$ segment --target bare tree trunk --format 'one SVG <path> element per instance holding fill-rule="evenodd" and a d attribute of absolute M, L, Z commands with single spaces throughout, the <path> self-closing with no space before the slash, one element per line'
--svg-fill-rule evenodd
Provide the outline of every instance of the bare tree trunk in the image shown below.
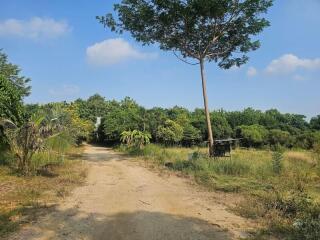
<path fill-rule="evenodd" d="M 212 156 L 213 156 L 214 146 L 213 136 L 211 124 L 209 108 L 208 107 L 208 102 L 206 86 L 206 78 L 204 68 L 204 59 L 200 59 L 201 76 L 202 80 L 202 86 L 204 103 L 206 119 L 208 132 L 209 150 L 209 155 Z"/>

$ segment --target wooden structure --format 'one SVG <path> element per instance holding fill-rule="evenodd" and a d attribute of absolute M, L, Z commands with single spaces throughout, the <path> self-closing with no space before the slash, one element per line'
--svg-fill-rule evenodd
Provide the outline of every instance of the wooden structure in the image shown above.
<path fill-rule="evenodd" d="M 226 139 L 220 140 L 215 140 L 214 143 L 214 156 L 212 157 L 216 158 L 223 157 L 227 157 L 231 158 L 232 145 L 233 146 L 235 146 L 238 142 L 241 139 L 237 139 L 230 138 Z"/>

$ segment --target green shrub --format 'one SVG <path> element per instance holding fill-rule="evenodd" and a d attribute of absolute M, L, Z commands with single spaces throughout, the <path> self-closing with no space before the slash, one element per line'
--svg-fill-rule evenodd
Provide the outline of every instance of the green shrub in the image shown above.
<path fill-rule="evenodd" d="M 0 165 L 9 165 L 14 162 L 14 157 L 10 151 L 6 150 L 1 150 L 0 148 Z"/>
<path fill-rule="evenodd" d="M 265 219 L 268 227 L 267 232 L 277 235 L 282 239 L 301 240 L 299 239 L 316 240 L 320 238 L 320 208 L 319 204 L 314 202 L 306 193 L 299 191 L 286 191 L 280 188 L 276 190 L 276 188 L 269 191 L 265 191 L 253 196 L 248 197 L 237 207 L 236 211 L 242 215 L 242 216 L 254 218 L 261 217 Z"/>
<path fill-rule="evenodd" d="M 315 240 L 320 239 L 320 206 L 318 205 L 313 205 L 304 211 L 299 218 L 296 219 L 293 225 L 293 239 L 300 240 L 300 239 L 311 240 Z"/>
<path fill-rule="evenodd" d="M 286 196 L 278 199 L 277 205 L 275 207 L 281 212 L 283 219 L 282 224 L 283 222 L 284 227 L 289 232 L 285 233 L 290 236 L 291 235 L 293 239 L 298 240 L 303 239 L 312 240 L 316 240 L 320 238 L 320 209 L 319 205 L 314 202 L 306 193 L 300 192 L 294 192 Z M 284 226 L 288 224 L 289 222 L 289 226 Z"/>

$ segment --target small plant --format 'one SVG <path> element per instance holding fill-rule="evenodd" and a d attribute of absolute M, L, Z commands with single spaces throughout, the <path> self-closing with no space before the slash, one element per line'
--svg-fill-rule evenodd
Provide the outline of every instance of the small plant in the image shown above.
<path fill-rule="evenodd" d="M 280 174 L 282 172 L 283 166 L 283 157 L 284 151 L 282 147 L 278 145 L 276 146 L 275 147 L 274 152 L 272 156 L 272 160 L 273 172 L 277 174 Z"/>

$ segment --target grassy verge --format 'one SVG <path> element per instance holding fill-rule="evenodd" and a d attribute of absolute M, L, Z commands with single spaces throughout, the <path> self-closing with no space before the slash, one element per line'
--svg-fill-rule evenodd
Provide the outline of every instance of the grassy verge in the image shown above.
<path fill-rule="evenodd" d="M 87 173 L 85 164 L 79 160 L 70 160 L 69 155 L 63 157 L 58 157 L 53 154 L 49 155 L 49 153 L 42 153 L 35 156 L 34 163 L 34 169 L 37 169 L 34 175 L 26 177 L 24 176 L 19 176 L 13 169 L 8 166 L 0 166 L 0 236 L 4 237 L 10 233 L 17 230 L 22 224 L 30 222 L 36 218 L 41 213 L 41 209 L 47 208 L 55 204 L 60 198 L 64 197 L 75 187 L 84 182 Z"/>
<path fill-rule="evenodd" d="M 274 153 L 270 151 L 254 150 L 243 150 L 239 149 L 234 151 L 232 159 L 220 159 L 214 160 L 206 157 L 204 153 L 206 149 L 166 148 L 156 145 L 148 145 L 143 150 L 129 149 L 122 146 L 120 150 L 132 155 L 141 157 L 146 161 L 159 166 L 165 166 L 174 171 L 179 171 L 185 174 L 192 175 L 198 183 L 204 185 L 209 189 L 239 194 L 245 200 L 239 203 L 233 210 L 244 217 L 252 218 L 261 223 L 262 230 L 256 235 L 256 239 L 270 239 L 270 235 L 285 239 L 320 239 L 320 161 L 318 157 L 310 152 L 300 151 L 287 151 L 283 153 Z"/>

